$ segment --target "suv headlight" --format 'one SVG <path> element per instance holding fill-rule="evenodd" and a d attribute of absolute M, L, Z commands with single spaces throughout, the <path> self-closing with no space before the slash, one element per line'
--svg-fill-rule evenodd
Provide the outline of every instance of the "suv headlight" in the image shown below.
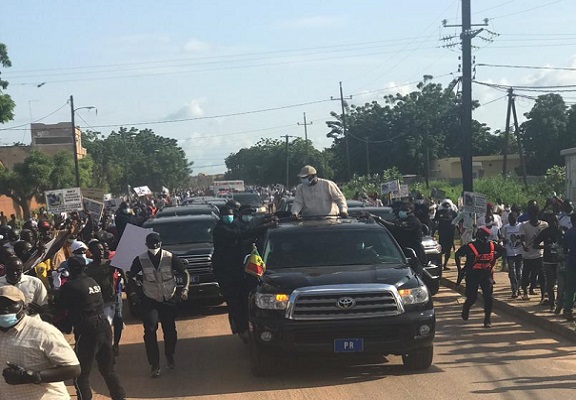
<path fill-rule="evenodd" d="M 399 289 L 398 291 L 401 298 L 405 306 L 406 305 L 413 305 L 427 303 L 429 300 L 429 294 L 428 290 L 426 286 L 421 286 L 416 288 L 410 289 Z"/>
<path fill-rule="evenodd" d="M 258 308 L 264 309 L 275 310 L 284 310 L 287 308 L 289 297 L 287 294 L 276 294 L 256 293 L 255 301 Z"/>

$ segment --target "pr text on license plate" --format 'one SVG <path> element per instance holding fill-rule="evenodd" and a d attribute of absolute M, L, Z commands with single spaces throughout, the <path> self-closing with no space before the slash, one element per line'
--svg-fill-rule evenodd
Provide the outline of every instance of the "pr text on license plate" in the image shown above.
<path fill-rule="evenodd" d="M 355 352 L 364 352 L 364 344 L 362 338 L 347 338 L 343 339 L 334 339 L 334 353 Z"/>

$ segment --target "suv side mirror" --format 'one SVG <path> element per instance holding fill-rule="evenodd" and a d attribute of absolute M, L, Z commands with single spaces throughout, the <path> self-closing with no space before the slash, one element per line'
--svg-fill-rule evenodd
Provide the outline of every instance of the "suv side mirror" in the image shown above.
<path fill-rule="evenodd" d="M 421 276 L 423 272 L 423 268 L 422 264 L 420 260 L 417 256 L 415 251 L 411 248 L 405 247 L 403 250 L 404 254 L 407 258 L 410 266 L 416 273 L 417 274 Z"/>

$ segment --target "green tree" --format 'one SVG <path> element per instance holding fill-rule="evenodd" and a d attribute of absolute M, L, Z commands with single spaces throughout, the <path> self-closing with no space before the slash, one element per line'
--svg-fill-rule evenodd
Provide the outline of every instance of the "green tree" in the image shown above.
<path fill-rule="evenodd" d="M 3 92 L 7 89 L 9 83 L 7 81 L 0 79 L 0 123 L 4 123 L 12 120 L 14 116 L 13 111 L 15 107 L 15 103 L 9 95 Z M 0 65 L 5 68 L 11 67 L 11 62 L 8 56 L 7 48 L 4 43 L 0 43 Z"/>
<path fill-rule="evenodd" d="M 460 156 L 461 143 L 460 138 L 460 98 L 453 90 L 431 82 L 432 76 L 425 76 L 422 82 L 417 86 L 417 90 L 405 95 L 398 94 L 385 96 L 383 104 L 376 101 L 359 106 L 353 105 L 347 108 L 346 124 L 352 173 L 365 175 L 367 171 L 367 153 L 370 160 L 370 170 L 380 171 L 396 167 L 403 173 L 425 174 L 427 158 L 431 160 L 438 158 Z M 342 129 L 342 115 L 332 112 L 334 120 L 327 122 L 330 131 L 327 136 L 333 139 L 332 151 L 334 151 L 336 175 L 341 178 L 346 176 L 346 160 L 345 139 Z M 499 137 L 490 134 L 489 128 L 485 125 L 473 120 L 473 147 L 474 155 L 485 155 L 494 154 L 499 151 Z M 474 107 L 479 105 L 476 101 Z"/>
<path fill-rule="evenodd" d="M 249 148 L 243 148 L 227 157 L 225 161 L 228 170 L 225 175 L 226 179 L 241 179 L 251 184 L 265 185 L 281 183 L 285 184 L 287 179 L 286 162 L 287 156 L 285 140 L 275 139 L 262 139 Z M 309 140 L 308 143 L 300 137 L 289 141 L 288 148 L 289 166 L 288 177 L 290 186 L 298 184 L 297 174 L 303 166 L 307 163 L 315 166 L 320 176 L 331 177 L 333 172 L 330 167 L 331 159 L 329 155 L 314 148 Z"/>
<path fill-rule="evenodd" d="M 178 188 L 187 184 L 192 163 L 188 162 L 183 149 L 178 146 L 176 139 L 167 138 L 157 135 L 150 129 L 139 130 L 133 127 L 129 129 L 122 127 L 118 132 L 114 131 L 105 137 L 98 132 L 89 131 L 83 134 L 83 143 L 90 157 L 87 162 L 91 161 L 93 166 L 91 179 L 94 185 L 117 194 L 126 193 L 128 184 L 133 187 L 146 185 L 156 191 L 160 191 L 163 185 L 169 188 Z"/>
<path fill-rule="evenodd" d="M 38 199 L 44 191 L 49 189 L 53 189 L 51 179 L 54 168 L 53 160 L 45 154 L 39 151 L 33 151 L 25 158 L 23 162 L 15 164 L 12 170 L 4 168 L 0 168 L 0 193 L 9 197 L 21 207 L 25 219 L 30 217 L 30 208 L 31 200 L 36 196 Z"/>
<path fill-rule="evenodd" d="M 557 94 L 546 94 L 538 97 L 532 109 L 525 115 L 527 119 L 521 126 L 522 141 L 527 157 L 526 165 L 528 174 L 543 175 L 552 165 L 564 165 L 564 161 L 560 153 L 562 149 L 576 146 L 576 131 L 568 132 L 567 128 L 569 121 L 573 124 L 573 116 L 569 118 L 566 105 L 561 95 Z M 573 114 L 573 108 L 570 113 Z"/>

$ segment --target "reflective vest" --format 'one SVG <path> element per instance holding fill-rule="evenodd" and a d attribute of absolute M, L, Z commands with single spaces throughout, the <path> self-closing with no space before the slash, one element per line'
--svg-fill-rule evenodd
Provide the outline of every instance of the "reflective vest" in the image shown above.
<path fill-rule="evenodd" d="M 468 245 L 474 254 L 475 256 L 474 264 L 472 266 L 472 270 L 479 270 L 490 269 L 495 259 L 495 249 L 494 242 L 490 241 L 489 243 L 490 247 L 490 252 L 488 253 L 480 254 L 473 244 L 472 242 Z"/>
<path fill-rule="evenodd" d="M 145 296 L 156 301 L 161 302 L 169 300 L 173 295 L 175 293 L 176 287 L 175 277 L 172 270 L 172 253 L 161 249 L 161 254 L 159 266 L 156 270 L 147 252 L 139 256 L 139 258 L 142 268 L 143 279 L 142 284 L 143 291 Z"/>

